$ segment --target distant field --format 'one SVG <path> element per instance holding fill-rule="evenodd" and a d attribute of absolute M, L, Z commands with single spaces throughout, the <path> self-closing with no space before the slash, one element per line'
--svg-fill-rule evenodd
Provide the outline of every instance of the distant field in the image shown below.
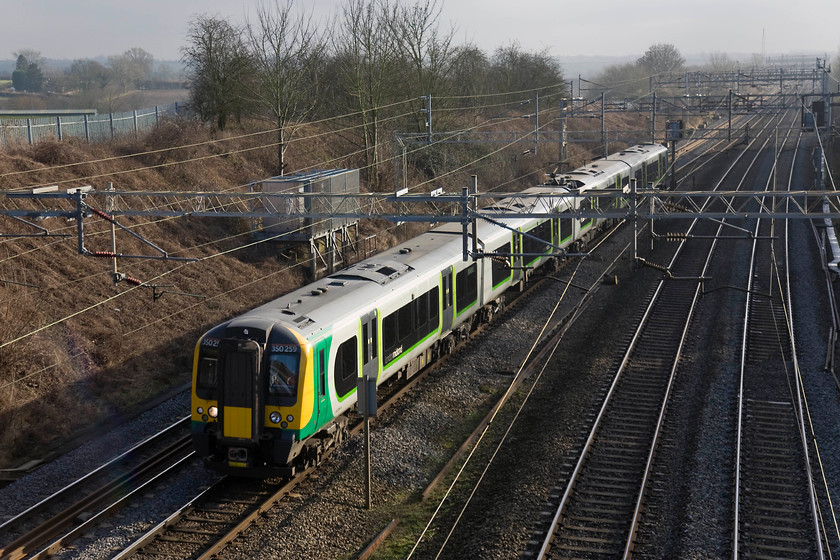
<path fill-rule="evenodd" d="M 171 90 L 146 90 L 134 92 L 140 94 L 147 107 L 156 106 L 160 106 L 170 104 L 177 102 L 187 102 L 189 95 L 189 90 L 185 89 L 173 89 Z"/>
<path fill-rule="evenodd" d="M 80 101 L 72 96 L 61 96 L 37 94 L 31 95 L 7 91 L 12 82 L 0 80 L 0 109 L 65 109 L 78 108 L 85 109 L 98 108 L 91 100 Z M 115 112 L 129 111 L 135 109 L 146 109 L 158 106 L 162 107 L 176 103 L 185 103 L 189 97 L 189 89 L 178 89 L 152 90 L 132 90 L 121 95 L 118 104 L 111 109 Z M 104 111 L 99 107 L 100 112 Z"/>

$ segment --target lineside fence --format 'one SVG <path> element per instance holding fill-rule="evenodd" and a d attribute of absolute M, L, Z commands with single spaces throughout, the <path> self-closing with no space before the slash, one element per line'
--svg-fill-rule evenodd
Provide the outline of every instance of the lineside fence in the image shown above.
<path fill-rule="evenodd" d="M 5 149 L 16 144 L 27 144 L 31 145 L 44 140 L 56 139 L 60 140 L 71 137 L 82 138 L 89 142 L 101 142 L 132 135 L 136 136 L 153 128 L 164 118 L 190 118 L 191 114 L 187 109 L 186 103 L 174 103 L 169 105 L 118 113 L 100 114 L 55 115 L 40 117 L 14 118 L 0 117 L 0 149 Z"/>

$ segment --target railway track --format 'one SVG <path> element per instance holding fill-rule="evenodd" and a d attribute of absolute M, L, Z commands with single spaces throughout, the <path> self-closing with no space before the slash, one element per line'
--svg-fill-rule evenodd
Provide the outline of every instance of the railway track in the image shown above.
<path fill-rule="evenodd" d="M 628 557 L 632 554 L 654 456 L 674 379 L 696 304 L 723 225 L 694 220 L 688 229 L 687 237 L 694 238 L 691 243 L 682 242 L 668 265 L 663 268 L 667 276 L 659 284 L 618 370 L 556 509 L 538 554 L 539 558 L 592 557 Z"/>
<path fill-rule="evenodd" d="M 148 557 L 187 557 L 201 559 L 217 557 L 225 547 L 275 505 L 289 496 L 297 486 L 318 469 L 316 465 L 303 471 L 290 480 L 272 484 L 250 480 L 242 482 L 228 477 L 207 490 L 155 527 L 113 559 L 120 560 L 137 556 Z M 537 353 L 544 352 L 551 339 L 566 329 L 597 290 L 598 284 L 585 289 L 574 311 L 561 318 L 557 318 L 548 325 L 543 342 Z M 434 368 L 427 368 L 389 395 L 384 402 L 379 403 L 378 410 L 383 413 L 417 385 Z M 542 283 L 557 279 L 548 276 L 538 278 L 505 309 L 505 313 L 510 312 L 531 293 L 539 290 Z M 357 433 L 363 428 L 359 420 L 349 430 L 350 435 Z M 452 460 L 432 482 L 430 489 L 442 477 L 451 465 Z M 609 263 L 604 270 L 605 276 L 614 263 Z M 495 406 L 487 416 L 492 416 Z M 325 460 L 334 448 L 325 455 Z M 445 356 L 439 363 L 446 361 Z"/>
<path fill-rule="evenodd" d="M 153 476 L 153 471 L 162 471 L 171 466 L 171 462 L 181 462 L 192 455 L 189 435 L 179 436 L 169 450 L 130 469 L 123 474 L 115 474 L 114 470 L 125 471 L 127 462 L 136 462 L 137 456 L 145 454 L 145 450 L 154 446 L 159 439 L 178 431 L 186 432 L 189 418 L 184 418 L 157 436 L 140 444 L 103 466 L 0 526 L 7 534 L 19 536 L 0 550 L 0 558 L 36 558 L 45 557 L 61 549 L 96 522 L 123 505 L 123 499 L 129 499 L 135 484 Z M 284 496 L 312 471 L 308 469 L 299 480 L 258 489 L 242 490 L 248 497 L 241 499 L 235 497 L 235 485 L 228 483 L 214 487 L 211 498 L 230 505 L 224 507 L 225 515 L 230 519 L 237 519 L 237 523 L 224 523 L 221 518 L 205 521 L 219 528 L 217 539 L 206 548 L 211 552 L 226 542 L 223 529 L 242 525 L 234 533 L 242 530 L 256 517 L 249 517 L 254 511 L 258 515 Z M 187 534 L 210 534 L 210 531 L 196 532 L 190 527 L 197 522 L 186 512 L 188 508 L 201 509 L 203 494 L 164 523 L 167 529 L 176 534 L 182 530 L 175 523 L 176 519 L 183 518 L 187 528 L 182 531 Z M 545 277 L 538 277 L 506 307 L 505 311 L 512 310 L 531 293 L 538 291 Z M 421 379 L 421 375 L 413 377 L 412 383 L 392 394 L 389 401 L 395 401 Z M 179 537 L 162 535 L 161 539 L 178 541 Z M 93 516 L 92 512 L 100 507 L 104 508 Z M 132 547 L 126 554 L 136 552 L 136 547 Z M 180 540 L 185 541 L 196 541 L 194 537 Z M 380 410 L 387 409 L 387 403 L 380 406 Z M 213 539 L 208 536 L 205 540 L 210 543 Z M 162 533 L 158 527 L 154 532 Z"/>
<path fill-rule="evenodd" d="M 742 343 L 738 421 L 738 440 L 735 471 L 733 515 L 734 531 L 732 558 L 751 557 L 824 558 L 825 554 L 816 502 L 816 493 L 810 469 L 809 449 L 802 407 L 803 396 L 794 346 L 788 259 L 788 225 L 786 221 L 757 220 L 754 232 L 755 239 L 772 238 L 771 242 L 753 241 Z"/>
<path fill-rule="evenodd" d="M 0 559 L 39 558 L 48 556 L 100 519 L 122 506 L 132 493 L 144 487 L 192 458 L 193 453 L 188 431 L 189 417 L 185 417 L 106 463 L 100 467 L 0 525 L 0 532 L 13 538 L 0 548 Z"/>

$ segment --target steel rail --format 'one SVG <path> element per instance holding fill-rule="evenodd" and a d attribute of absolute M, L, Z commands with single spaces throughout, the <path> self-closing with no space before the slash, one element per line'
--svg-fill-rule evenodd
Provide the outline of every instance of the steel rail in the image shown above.
<path fill-rule="evenodd" d="M 754 228 L 754 238 L 751 251 L 748 286 L 746 292 L 744 317 L 741 346 L 738 404 L 733 511 L 733 530 L 732 559 L 736 560 L 742 556 L 741 545 L 742 471 L 745 425 L 746 378 L 748 366 L 749 335 L 750 327 L 755 318 L 753 285 L 755 285 L 756 270 L 761 260 L 757 238 L 761 229 L 768 226 L 758 219 Z M 816 490 L 811 467 L 802 398 L 803 391 L 795 343 L 790 285 L 789 246 L 789 227 L 784 223 L 784 288 L 787 294 L 780 294 L 786 307 L 784 329 L 775 331 L 787 337 L 789 342 L 794 375 L 794 392 L 790 395 L 796 420 L 796 427 L 802 445 L 804 461 L 803 467 L 807 480 L 808 496 L 815 538 L 814 542 L 819 559 L 826 557 L 821 536 L 821 527 L 816 500 Z M 791 189 L 795 161 L 792 161 L 787 180 L 787 190 Z M 765 185 L 765 192 L 771 192 L 771 182 L 775 176 L 771 175 Z M 774 173 L 778 164 L 778 153 L 774 153 Z M 797 138 L 794 153 L 798 150 L 802 135 Z M 774 221 L 771 221 L 769 227 L 773 228 Z"/>
<path fill-rule="evenodd" d="M 643 331 L 647 325 L 653 310 L 658 302 L 666 282 L 664 278 L 658 284 L 647 308 L 634 334 L 616 375 L 606 395 L 586 442 L 573 471 L 563 496 L 554 516 L 537 558 L 544 558 L 550 549 L 555 532 L 562 518 L 575 486 L 592 447 L 599 429 L 605 417 L 607 409 L 614 395 L 618 384 L 635 350 Z M 684 239 L 675 252 L 667 269 L 671 269 L 679 259 L 685 246 Z M 637 501 L 631 526 L 631 533 L 635 530 L 641 506 Z M 627 536 L 624 556 L 628 557 L 632 546 L 632 534 Z M 742 157 L 743 151 L 722 175 L 727 176 Z M 669 377 L 667 392 L 669 392 L 678 359 L 678 354 Z M 685 333 L 690 321 L 691 313 L 681 334 L 680 349 L 685 337 Z M 657 430 L 661 425 L 661 420 L 666 400 L 663 400 L 663 405 L 658 416 Z M 650 466 L 654 448 L 652 444 L 648 457 L 646 469 Z M 701 287 L 698 282 L 693 298 L 695 302 L 700 293 Z M 700 220 L 695 218 L 689 227 L 689 232 L 693 230 Z M 708 200 L 703 204 L 704 208 L 712 202 Z M 642 499 L 644 493 L 640 491 L 638 500 Z M 712 255 L 707 255 L 706 267 Z M 646 470 L 642 480 L 647 482 Z M 654 443 L 657 438 L 657 432 L 654 435 Z M 718 188 L 723 180 L 722 178 L 717 185 Z M 720 223 L 718 228 L 724 227 Z"/>

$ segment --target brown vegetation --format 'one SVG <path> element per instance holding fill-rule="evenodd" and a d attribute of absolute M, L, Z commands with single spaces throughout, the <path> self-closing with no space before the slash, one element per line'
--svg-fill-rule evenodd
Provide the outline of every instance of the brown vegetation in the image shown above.
<path fill-rule="evenodd" d="M 70 434 L 188 381 L 193 349 L 198 336 L 210 326 L 289 291 L 306 281 L 308 266 L 301 254 L 271 242 L 254 245 L 246 221 L 230 219 L 120 219 L 120 223 L 167 251 L 168 255 L 200 259 L 196 262 L 120 259 L 119 271 L 169 291 L 154 302 L 151 288 L 112 283 L 112 261 L 78 254 L 75 222 L 50 217 L 35 224 L 67 237 L 0 237 L 0 465 L 13 465 L 33 456 Z M 88 183 L 101 191 L 111 181 L 118 191 L 208 191 L 232 189 L 274 174 L 276 155 L 272 134 L 234 137 L 243 130 L 219 133 L 193 122 L 166 122 L 142 139 L 91 145 L 77 140 L 45 142 L 31 147 L 19 147 L 0 153 L 0 189 L 8 191 L 58 183 L 63 189 Z M 427 186 L 457 192 L 476 172 L 483 189 L 501 184 L 500 190 L 514 190 L 542 180 L 545 172 L 556 169 L 557 147 L 540 148 L 539 157 L 523 156 L 521 145 L 485 158 L 458 174 L 434 181 Z M 360 156 L 335 160 L 352 149 L 338 136 L 316 136 L 317 129 L 300 133 L 286 155 L 291 168 L 329 167 L 361 167 Z M 409 171 L 409 184 L 417 184 L 490 152 L 486 147 L 450 145 Z M 423 225 L 393 226 L 380 220 L 362 224 L 361 237 L 376 234 L 379 251 L 424 229 Z M 110 224 L 96 216 L 85 219 L 85 246 L 93 251 L 110 251 Z M 152 255 L 150 248 L 118 229 L 118 253 Z M 0 216 L 0 233 L 37 233 L 34 227 Z M 386 190 L 394 186 L 393 167 L 384 164 L 376 176 Z M 575 164 L 592 156 L 579 146 L 573 144 L 568 151 Z M 24 208 L 33 201 L 4 199 L 5 208 Z M 645 121 L 633 118 L 630 128 L 643 129 Z"/>

